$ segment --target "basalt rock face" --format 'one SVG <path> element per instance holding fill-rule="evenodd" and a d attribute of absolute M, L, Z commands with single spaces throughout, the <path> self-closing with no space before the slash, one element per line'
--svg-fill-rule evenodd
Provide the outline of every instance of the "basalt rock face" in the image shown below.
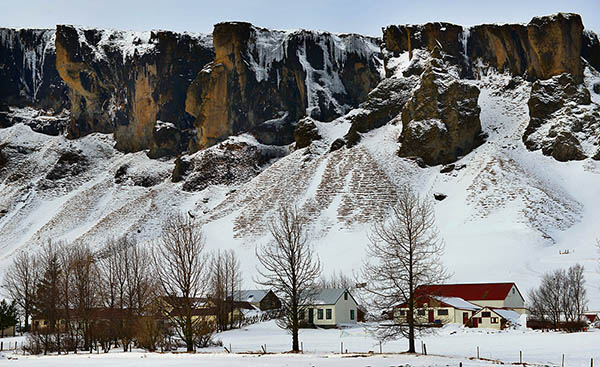
<path fill-rule="evenodd" d="M 322 121 L 331 121 L 361 103 L 380 80 L 380 64 L 378 40 L 370 37 L 301 31 L 291 32 L 273 31 L 255 27 L 248 23 L 219 23 L 214 27 L 213 37 L 216 54 L 215 60 L 200 73 L 189 88 L 185 109 L 195 117 L 196 136 L 195 149 L 201 149 L 213 145 L 229 136 L 243 132 L 250 132 L 262 143 L 279 145 L 288 144 L 294 141 L 293 135 L 295 122 L 306 116 Z"/>
<path fill-rule="evenodd" d="M 0 28 L 0 105 L 21 107 L 34 106 L 42 109 L 60 112 L 69 105 L 66 85 L 60 77 L 56 69 L 56 57 L 54 44 L 55 36 L 55 30 L 23 29 L 19 30 Z"/>
<path fill-rule="evenodd" d="M 576 80 L 581 81 L 583 76 L 583 67 L 580 59 L 583 53 L 588 53 L 589 48 L 582 48 L 583 24 L 580 15 L 560 13 L 552 16 L 534 17 L 528 25 L 512 24 L 503 25 L 487 24 L 468 28 L 446 23 L 430 23 L 423 25 L 390 26 L 385 28 L 383 38 L 385 49 L 396 56 L 405 51 L 411 52 L 416 49 L 424 49 L 430 52 L 440 52 L 448 59 L 453 59 L 459 64 L 468 65 L 479 58 L 486 64 L 494 67 L 501 71 L 507 70 L 516 75 L 523 76 L 530 80 L 545 79 L 564 73 L 572 74 Z M 468 77 L 472 72 L 470 68 L 465 68 L 462 75 Z"/>
<path fill-rule="evenodd" d="M 537 150 L 541 149 L 543 154 L 551 156 L 560 161 L 582 160 L 590 156 L 597 160 L 600 155 L 600 105 L 592 102 L 589 90 L 583 85 L 576 82 L 570 74 L 563 74 L 544 81 L 536 81 L 532 86 L 530 98 L 528 102 L 530 120 L 522 139 L 529 150 Z"/>
<path fill-rule="evenodd" d="M 114 133 L 117 149 L 128 152 L 150 149 L 149 156 L 154 157 L 176 154 L 186 149 L 189 135 L 193 135 L 193 119 L 185 111 L 187 88 L 203 67 L 215 58 L 210 36 L 181 34 L 165 31 L 136 32 L 83 29 L 70 26 L 58 26 L 56 34 L 56 67 L 61 77 L 68 85 L 71 104 L 71 119 L 67 134 L 72 138 L 77 138 L 93 132 Z"/>
<path fill-rule="evenodd" d="M 483 142 L 481 127 L 479 116 L 480 110 L 478 103 L 479 89 L 475 86 L 466 83 L 448 74 L 441 68 L 431 65 L 421 75 L 419 88 L 415 91 L 412 97 L 404 106 L 402 110 L 403 131 L 400 140 L 401 145 L 398 154 L 403 157 L 416 157 L 421 159 L 428 165 L 444 164 L 456 161 L 459 157 L 468 153 Z"/>

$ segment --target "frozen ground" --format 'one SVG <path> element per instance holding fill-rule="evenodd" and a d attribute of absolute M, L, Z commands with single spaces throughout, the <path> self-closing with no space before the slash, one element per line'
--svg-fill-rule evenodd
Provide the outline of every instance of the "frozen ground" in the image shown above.
<path fill-rule="evenodd" d="M 291 336 L 270 321 L 216 335 L 227 347 L 231 346 L 234 355 L 223 353 L 223 348 L 217 347 L 200 350 L 197 355 L 174 354 L 158 354 L 138 352 L 122 353 L 116 350 L 108 355 L 91 355 L 38 357 L 14 355 L 19 360 L 13 361 L 0 360 L 0 365 L 31 366 L 75 365 L 150 366 L 174 365 L 247 366 L 395 366 L 403 365 L 418 366 L 457 366 L 461 363 L 465 366 L 486 366 L 499 363 L 508 364 L 519 362 L 519 351 L 523 351 L 523 359 L 528 364 L 560 367 L 563 353 L 565 357 L 565 366 L 589 366 L 591 357 L 600 362 L 600 330 L 577 333 L 537 332 L 529 330 L 514 330 L 500 331 L 477 329 L 467 329 L 454 325 L 448 325 L 434 333 L 417 339 L 417 350 L 421 352 L 421 342 L 425 343 L 429 356 L 398 355 L 408 347 L 405 339 L 382 344 L 383 355 L 379 355 L 379 344 L 362 325 L 340 330 L 306 329 L 301 331 L 300 340 L 304 348 L 304 355 L 277 354 L 260 356 L 261 346 L 266 344 L 267 352 L 272 353 L 286 352 L 290 349 Z M 350 356 L 339 356 L 341 343 Z M 491 361 L 474 360 L 478 346 L 480 350 L 480 357 Z M 374 352 L 373 357 L 363 357 L 370 352 Z M 6 356 L 13 356 L 9 351 Z"/>

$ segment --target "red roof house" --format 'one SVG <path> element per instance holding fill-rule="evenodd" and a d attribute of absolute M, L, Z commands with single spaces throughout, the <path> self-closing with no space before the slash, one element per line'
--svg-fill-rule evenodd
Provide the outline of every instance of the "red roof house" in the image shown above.
<path fill-rule="evenodd" d="M 471 303 L 484 307 L 505 308 L 513 309 L 522 313 L 525 310 L 524 299 L 517 287 L 515 283 L 470 283 L 468 284 L 447 284 L 433 285 L 418 287 L 415 293 L 419 296 L 450 297 L 460 298 Z"/>

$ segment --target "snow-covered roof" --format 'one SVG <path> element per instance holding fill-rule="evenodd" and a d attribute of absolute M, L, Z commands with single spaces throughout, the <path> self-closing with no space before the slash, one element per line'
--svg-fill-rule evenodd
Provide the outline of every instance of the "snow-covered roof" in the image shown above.
<path fill-rule="evenodd" d="M 330 305 L 335 304 L 342 295 L 346 290 L 345 288 L 325 288 L 327 289 L 322 289 L 318 291 L 314 298 L 313 304 L 317 304 Z"/>
<path fill-rule="evenodd" d="M 459 297 L 433 297 L 435 298 L 441 302 L 445 303 L 457 309 L 467 310 L 471 310 L 474 311 L 478 310 L 482 307 L 477 305 L 476 305 L 465 300 Z"/>
<path fill-rule="evenodd" d="M 241 290 L 239 293 L 239 298 L 238 300 L 252 303 L 256 302 L 260 302 L 268 293 L 270 291 L 266 290 Z"/>
<path fill-rule="evenodd" d="M 506 309 L 492 309 L 492 311 L 499 315 L 501 317 L 511 322 L 515 323 L 519 323 L 519 320 L 521 316 L 521 314 L 515 311 Z"/>

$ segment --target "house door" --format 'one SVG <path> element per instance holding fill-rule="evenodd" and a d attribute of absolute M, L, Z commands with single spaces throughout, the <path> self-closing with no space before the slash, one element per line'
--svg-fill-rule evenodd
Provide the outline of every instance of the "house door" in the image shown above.
<path fill-rule="evenodd" d="M 314 311 L 312 308 L 308 310 L 308 322 L 309 324 L 313 324 L 314 318 L 313 310 Z"/>
<path fill-rule="evenodd" d="M 468 323 L 469 315 L 468 317 L 468 312 L 463 312 L 463 325 L 467 325 Z"/>
<path fill-rule="evenodd" d="M 472 318 L 473 322 L 473 327 L 476 328 L 478 327 L 479 319 L 479 318 L 474 317 Z"/>
<path fill-rule="evenodd" d="M 435 322 L 434 321 L 434 310 L 429 310 L 428 313 L 428 321 L 431 323 Z"/>

